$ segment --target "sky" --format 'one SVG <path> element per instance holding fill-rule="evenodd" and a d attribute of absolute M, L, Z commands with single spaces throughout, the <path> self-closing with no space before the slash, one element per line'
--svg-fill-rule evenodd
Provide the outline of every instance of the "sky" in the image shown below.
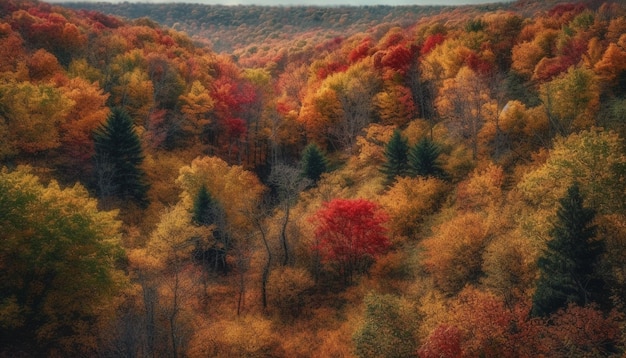
<path fill-rule="evenodd" d="M 349 5 L 357 6 L 374 5 L 455 5 L 481 4 L 499 2 L 511 2 L 506 0 L 43 0 L 50 3 L 71 2 L 104 2 L 117 3 L 126 1 L 130 2 L 153 3 L 197 3 L 206 4 L 237 5 L 281 6 L 303 5 L 308 6 L 326 6 Z"/>

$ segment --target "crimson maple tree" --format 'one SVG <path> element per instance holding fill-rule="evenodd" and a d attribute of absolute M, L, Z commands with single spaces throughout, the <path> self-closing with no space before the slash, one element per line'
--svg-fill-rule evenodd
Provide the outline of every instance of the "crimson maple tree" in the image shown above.
<path fill-rule="evenodd" d="M 313 249 L 319 252 L 323 260 L 335 264 L 347 283 L 352 281 L 353 274 L 364 270 L 373 258 L 387 250 L 391 244 L 386 234 L 387 230 L 384 225 L 388 220 L 388 215 L 374 203 L 364 199 L 335 199 L 324 203 L 322 208 L 317 211 L 313 218 L 316 225 L 316 244 Z"/>

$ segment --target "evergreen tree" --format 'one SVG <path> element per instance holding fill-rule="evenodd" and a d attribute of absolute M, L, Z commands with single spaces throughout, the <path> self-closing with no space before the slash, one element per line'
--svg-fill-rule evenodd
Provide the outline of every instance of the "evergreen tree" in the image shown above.
<path fill-rule="evenodd" d="M 316 144 L 313 143 L 306 146 L 302 154 L 302 173 L 304 177 L 310 179 L 313 183 L 317 183 L 321 177 L 322 174 L 327 171 L 327 160 L 321 150 Z"/>
<path fill-rule="evenodd" d="M 592 225 L 595 215 L 595 210 L 583 207 L 583 199 L 579 191 L 579 185 L 575 184 L 569 188 L 565 197 L 560 200 L 560 206 L 557 212 L 556 222 L 550 233 L 552 238 L 547 244 L 547 248 L 538 262 L 540 276 L 533 299 L 532 315 L 537 316 L 547 316 L 572 303 L 582 306 L 592 302 L 598 302 L 603 288 L 603 282 L 595 271 L 595 266 L 604 249 L 603 242 L 595 239 L 596 227 Z"/>
<path fill-rule="evenodd" d="M 386 175 L 387 183 L 390 183 L 394 181 L 395 177 L 407 175 L 409 167 L 408 164 L 408 154 L 409 148 L 407 139 L 402 136 L 399 130 L 396 130 L 390 140 L 386 145 L 384 154 L 387 161 L 383 165 L 381 172 Z"/>
<path fill-rule="evenodd" d="M 214 200 L 208 191 L 205 185 L 202 185 L 194 201 L 193 209 L 192 214 L 192 221 L 197 225 L 208 226 L 214 224 L 216 220 L 216 215 L 215 204 Z"/>
<path fill-rule="evenodd" d="M 147 182 L 145 173 L 140 167 L 144 159 L 140 141 L 133 127 L 133 122 L 127 112 L 120 108 L 113 108 L 105 124 L 96 130 L 94 134 L 96 172 L 100 197 L 104 198 L 114 196 L 124 199 L 131 198 L 143 207 L 147 206 L 148 202 L 147 193 L 149 186 Z"/>
<path fill-rule="evenodd" d="M 410 149 L 409 156 L 409 171 L 411 175 L 427 177 L 430 176 L 438 178 L 445 178 L 445 171 L 440 167 L 440 163 L 437 161 L 440 154 L 440 149 L 434 142 L 427 137 L 423 137 L 417 144 Z"/>

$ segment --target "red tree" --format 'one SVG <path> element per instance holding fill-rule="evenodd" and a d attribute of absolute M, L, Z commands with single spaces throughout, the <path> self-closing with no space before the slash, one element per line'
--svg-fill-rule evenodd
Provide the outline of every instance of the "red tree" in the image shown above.
<path fill-rule="evenodd" d="M 347 282 L 351 282 L 353 273 L 364 270 L 367 264 L 371 263 L 371 259 L 384 252 L 390 245 L 384 225 L 388 220 L 387 216 L 375 203 L 362 199 L 335 199 L 329 202 L 324 203 L 322 208 L 314 215 L 313 220 L 316 224 L 315 234 L 317 243 L 314 249 L 319 252 L 323 260 L 334 263 Z"/>

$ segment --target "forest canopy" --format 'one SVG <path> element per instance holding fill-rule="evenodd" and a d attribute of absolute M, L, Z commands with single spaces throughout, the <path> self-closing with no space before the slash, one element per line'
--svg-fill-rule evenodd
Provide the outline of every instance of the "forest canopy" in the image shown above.
<path fill-rule="evenodd" d="M 0 1 L 0 329 L 0 356 L 381 357 L 520 357 L 623 356 L 626 349 L 624 297 L 626 292 L 626 8 L 622 1 L 573 2 L 520 0 L 512 3 L 453 7 L 236 7 L 183 4 L 91 4 L 53 5 L 34 0 Z"/>

